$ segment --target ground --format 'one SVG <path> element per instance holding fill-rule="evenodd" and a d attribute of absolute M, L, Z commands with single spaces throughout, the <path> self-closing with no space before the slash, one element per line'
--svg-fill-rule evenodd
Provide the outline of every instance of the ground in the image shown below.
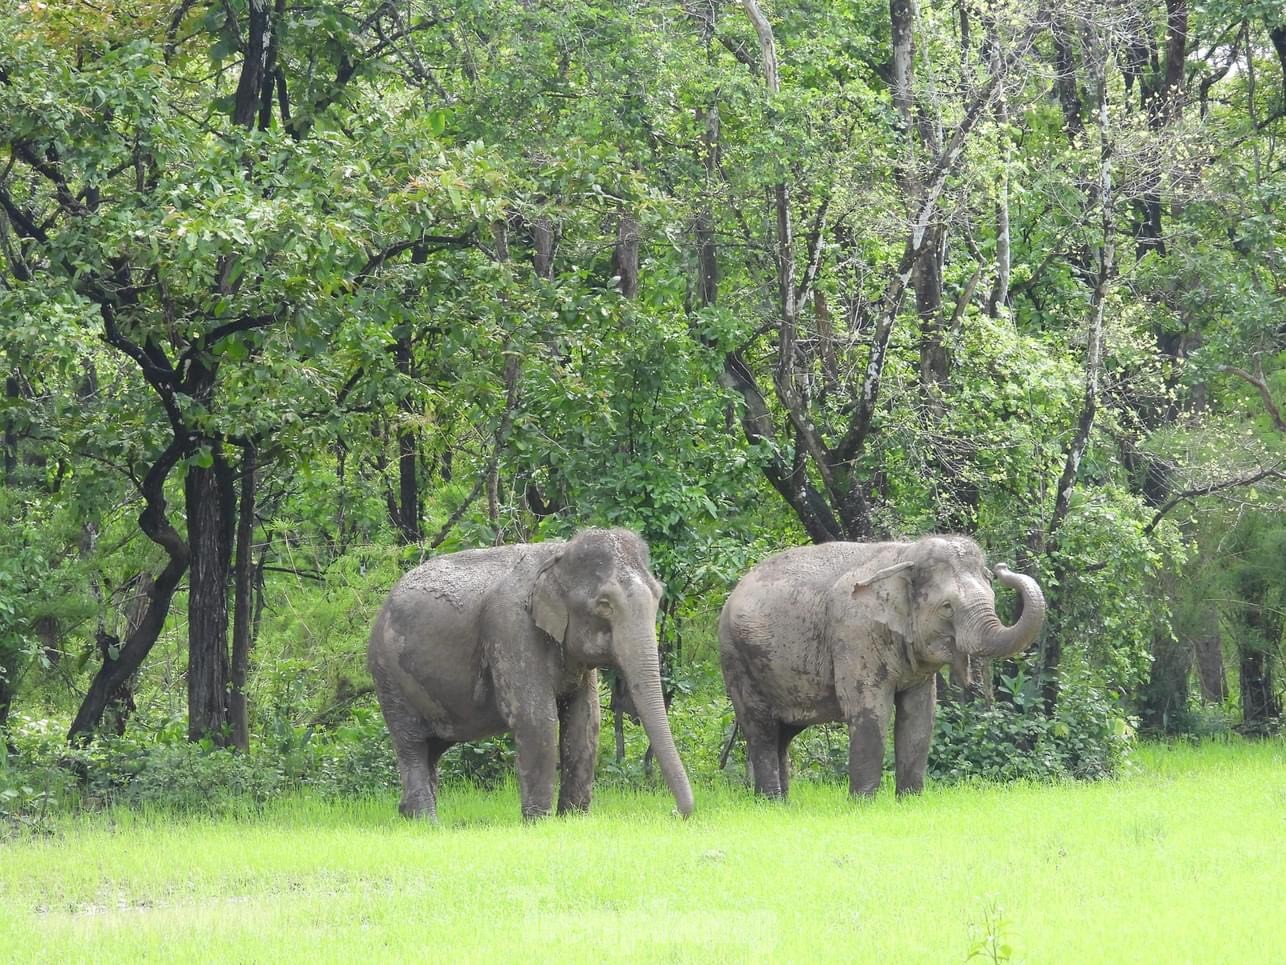
<path fill-rule="evenodd" d="M 599 791 L 592 814 L 522 826 L 514 789 L 445 788 L 437 828 L 398 819 L 395 795 L 356 803 L 290 798 L 259 813 L 212 819 L 112 812 L 62 820 L 54 835 L 0 843 L 0 950 L 14 961 L 282 961 L 425 960 L 903 961 L 1154 962 L 1266 962 L 1286 948 L 1286 743 L 1142 749 L 1132 774 L 1113 782 L 1033 786 L 931 788 L 920 799 L 853 804 L 842 787 L 795 785 L 788 805 L 756 801 L 740 787 L 697 788 L 697 813 L 686 822 L 674 817 L 665 792 Z"/>

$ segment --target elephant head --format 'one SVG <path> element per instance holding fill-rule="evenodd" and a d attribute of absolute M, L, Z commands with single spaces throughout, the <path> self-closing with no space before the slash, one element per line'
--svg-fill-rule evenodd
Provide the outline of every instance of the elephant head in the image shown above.
<path fill-rule="evenodd" d="M 1014 625 L 1006 627 L 996 613 L 994 593 L 981 549 L 968 538 L 932 536 L 904 546 L 899 560 L 878 567 L 860 567 L 843 578 L 850 588 L 853 603 L 864 604 L 869 618 L 886 625 L 911 642 L 918 655 L 932 662 L 949 663 L 959 656 L 998 658 L 1020 653 L 1035 641 L 1043 627 L 1046 605 L 1040 586 L 1032 578 L 1013 572 L 1003 564 L 996 564 L 994 574 L 1001 583 L 1019 591 L 1022 612 Z M 901 590 L 888 586 L 894 576 L 900 576 Z"/>
<path fill-rule="evenodd" d="M 622 530 L 583 530 L 542 565 L 534 581 L 528 604 L 536 626 L 562 645 L 566 658 L 591 666 L 611 666 L 620 671 L 653 748 L 663 776 L 676 801 L 677 810 L 685 816 L 692 812 L 693 800 L 689 782 L 670 733 L 663 698 L 656 627 L 657 612 L 663 586 L 651 575 L 648 546 L 638 535 Z"/>

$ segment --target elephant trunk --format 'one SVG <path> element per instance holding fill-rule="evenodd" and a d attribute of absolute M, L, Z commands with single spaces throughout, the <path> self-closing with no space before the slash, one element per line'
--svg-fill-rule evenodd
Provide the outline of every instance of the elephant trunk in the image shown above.
<path fill-rule="evenodd" d="M 622 671 L 638 716 L 649 738 L 655 757 L 665 781 L 675 799 L 678 812 L 686 818 L 693 810 L 693 796 L 686 773 L 675 746 L 669 726 L 664 703 L 656 638 L 651 634 L 644 634 L 641 639 L 637 638 L 628 641 L 619 658 Z"/>
<path fill-rule="evenodd" d="M 1019 591 L 1021 598 L 1021 612 L 1016 624 L 1006 628 L 995 613 L 994 603 L 989 602 L 970 608 L 966 617 L 965 650 L 971 655 L 987 658 L 1007 657 L 1024 650 L 1036 640 L 1043 625 L 1046 609 L 1045 597 L 1036 581 L 1022 574 L 1012 572 L 1003 564 L 996 564 L 995 575 L 1000 582 Z"/>

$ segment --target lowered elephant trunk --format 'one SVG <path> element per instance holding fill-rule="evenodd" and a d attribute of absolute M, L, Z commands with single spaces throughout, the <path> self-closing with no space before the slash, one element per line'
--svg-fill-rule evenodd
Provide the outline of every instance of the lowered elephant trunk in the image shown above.
<path fill-rule="evenodd" d="M 971 655 L 987 658 L 1006 657 L 1024 650 L 1036 640 L 1043 625 L 1046 609 L 1046 603 L 1039 585 L 1032 578 L 1011 571 L 1003 564 L 997 564 L 994 569 L 996 577 L 1001 583 L 1019 591 L 1022 603 L 1021 613 L 1017 623 L 1006 628 L 996 615 L 993 603 L 970 610 L 965 649 Z"/>
<path fill-rule="evenodd" d="M 620 659 L 620 667 L 639 718 L 650 740 L 656 759 L 666 783 L 675 799 L 678 812 L 685 817 L 693 811 L 693 798 L 688 779 L 671 735 L 664 704 L 657 649 L 655 638 L 649 635 L 644 638 L 629 640 Z"/>

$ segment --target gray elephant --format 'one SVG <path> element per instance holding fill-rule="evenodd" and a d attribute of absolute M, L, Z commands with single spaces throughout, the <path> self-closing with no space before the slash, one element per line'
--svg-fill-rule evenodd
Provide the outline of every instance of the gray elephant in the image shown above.
<path fill-rule="evenodd" d="M 936 672 L 961 654 L 986 658 L 1009 656 L 1026 648 L 1038 637 L 1045 616 L 1045 601 L 1038 583 L 997 563 L 995 578 L 1020 592 L 1023 610 L 1015 625 L 1006 628 L 996 615 L 994 595 L 981 549 L 965 537 L 930 536 L 911 543 L 835 542 L 786 550 L 758 564 L 741 579 L 724 606 L 719 623 L 720 655 L 725 682 L 747 742 L 749 764 L 757 793 L 785 797 L 788 787 L 787 752 L 790 741 L 808 725 L 836 721 L 848 724 L 850 792 L 872 796 L 880 784 L 888 722 L 896 706 L 894 741 L 897 793 L 918 793 L 922 788 L 936 707 Z"/>
<path fill-rule="evenodd" d="M 391 592 L 375 622 L 368 644 L 368 665 L 396 753 L 403 790 L 400 809 L 404 815 L 436 818 L 437 761 L 452 744 L 514 732 L 522 813 L 529 818 L 549 814 L 557 763 L 561 771 L 558 811 L 585 810 L 589 806 L 601 724 L 596 667 L 610 666 L 621 670 L 681 815 L 692 811 L 692 791 L 669 730 L 662 694 L 655 623 L 661 586 L 651 573 L 648 546 L 629 531 L 590 529 L 572 539 L 459 552 L 432 559 L 406 574 Z"/>

